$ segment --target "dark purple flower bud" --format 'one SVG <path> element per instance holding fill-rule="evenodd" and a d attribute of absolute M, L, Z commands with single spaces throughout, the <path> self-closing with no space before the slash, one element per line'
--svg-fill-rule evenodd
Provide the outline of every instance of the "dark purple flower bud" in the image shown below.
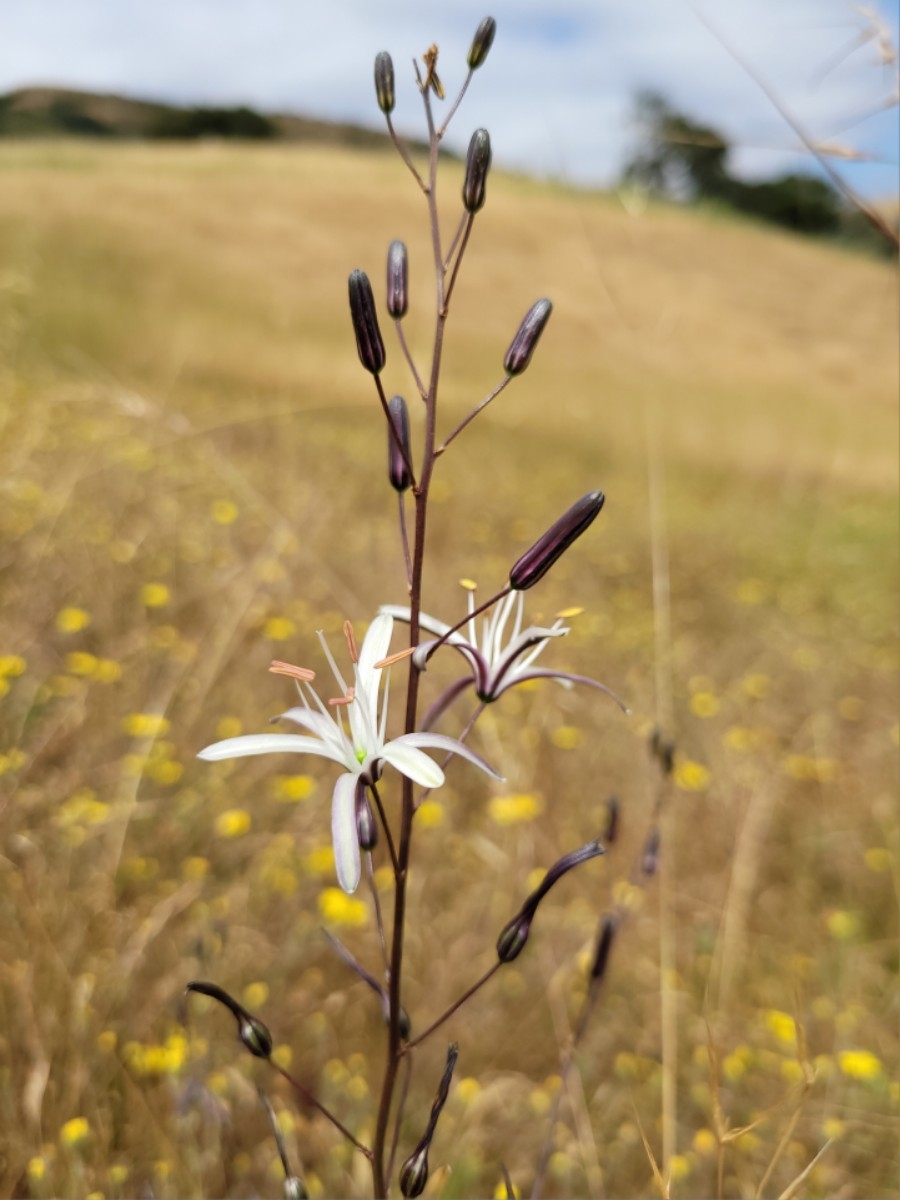
<path fill-rule="evenodd" d="M 607 844 L 612 844 L 616 841 L 618 834 L 620 818 L 620 806 L 618 798 L 613 795 L 608 798 L 606 806 L 607 808 L 607 825 L 603 840 Z"/>
<path fill-rule="evenodd" d="M 508 375 L 515 376 L 523 373 L 528 366 L 541 335 L 552 312 L 552 302 L 547 299 L 539 299 L 531 308 L 522 321 L 504 359 L 504 368 Z"/>
<path fill-rule="evenodd" d="M 601 922 L 597 947 L 591 971 L 591 979 L 600 981 L 605 973 L 610 952 L 617 929 L 617 920 L 610 914 L 605 914 Z"/>
<path fill-rule="evenodd" d="M 389 248 L 387 262 L 387 309 L 392 318 L 399 320 L 405 316 L 408 308 L 408 255 L 406 245 L 400 240 L 393 240 Z"/>
<path fill-rule="evenodd" d="M 605 853 L 604 847 L 597 841 L 593 841 L 564 856 L 549 869 L 538 887 L 527 898 L 518 913 L 502 930 L 497 943 L 497 953 L 501 962 L 510 962 L 520 954 L 528 939 L 531 924 L 541 901 L 558 880 L 570 870 L 584 862 Z"/>
<path fill-rule="evenodd" d="M 378 836 L 377 824 L 368 799 L 366 785 L 359 781 L 356 786 L 355 799 L 355 811 L 358 841 L 361 848 L 365 851 L 372 851 L 377 844 Z"/>
<path fill-rule="evenodd" d="M 537 583 L 564 552 L 590 525 L 603 507 L 605 497 L 602 492 L 596 491 L 587 494 L 567 511 L 516 563 L 510 572 L 509 583 L 514 590 L 525 590 Z"/>
<path fill-rule="evenodd" d="M 284 1185 L 284 1194 L 285 1200 L 308 1200 L 309 1194 L 302 1180 L 296 1176 L 290 1175 L 285 1178 Z"/>
<path fill-rule="evenodd" d="M 423 1192 L 428 1180 L 429 1171 L 428 1160 L 428 1146 L 416 1150 L 403 1164 L 400 1171 L 399 1180 L 401 1194 L 406 1198 L 418 1197 Z"/>
<path fill-rule="evenodd" d="M 244 1045 L 254 1056 L 266 1059 L 270 1057 L 273 1045 L 272 1037 L 264 1023 L 250 1013 L 223 989 L 215 984 L 193 980 L 186 985 L 185 991 L 206 995 L 216 1000 L 228 1008 L 237 1021 L 239 1038 Z"/>
<path fill-rule="evenodd" d="M 658 827 L 653 827 L 647 837 L 642 853 L 641 870 L 647 876 L 653 876 L 657 873 L 659 866 L 660 840 L 660 832 Z"/>
<path fill-rule="evenodd" d="M 394 70 L 392 59 L 388 52 L 381 52 L 376 55 L 374 71 L 375 87 L 378 106 L 385 115 L 390 115 L 395 105 L 395 93 Z"/>
<path fill-rule="evenodd" d="M 650 746 L 651 752 L 658 761 L 662 772 L 666 776 L 671 776 L 674 770 L 676 747 L 674 741 L 664 737 L 659 727 L 655 726 L 650 737 Z"/>
<path fill-rule="evenodd" d="M 360 360 L 365 369 L 377 376 L 384 367 L 386 360 L 385 348 L 380 333 L 372 288 L 368 277 L 364 271 L 356 269 L 349 275 L 349 297 L 352 321 Z"/>
<path fill-rule="evenodd" d="M 487 57 L 492 45 L 496 31 L 496 20 L 491 17 L 486 17 L 480 23 L 473 38 L 467 57 L 467 63 L 472 72 L 482 66 Z"/>
<path fill-rule="evenodd" d="M 468 149 L 462 196 L 465 209 L 472 214 L 476 213 L 484 206 L 486 195 L 486 183 L 491 161 L 490 135 L 486 129 L 480 128 L 473 133 Z"/>
<path fill-rule="evenodd" d="M 410 436 L 408 408 L 402 396 L 396 395 L 389 401 L 388 408 L 392 428 L 388 432 L 388 466 L 390 483 L 399 493 L 409 488 L 411 480 L 406 464 L 410 459 Z"/>
<path fill-rule="evenodd" d="M 530 931 L 531 921 L 530 916 L 519 913 L 506 925 L 499 935 L 496 946 L 498 957 L 501 963 L 508 963 L 517 958 L 526 945 Z"/>

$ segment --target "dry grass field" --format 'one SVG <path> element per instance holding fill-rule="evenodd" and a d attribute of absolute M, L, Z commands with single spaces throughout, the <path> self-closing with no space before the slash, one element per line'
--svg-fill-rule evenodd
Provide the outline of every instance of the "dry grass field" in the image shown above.
<path fill-rule="evenodd" d="M 488 711 L 472 742 L 507 777 L 504 785 L 456 764 L 420 819 L 411 882 L 406 1007 L 420 1030 L 492 962 L 494 940 L 543 867 L 603 830 L 607 797 L 621 798 L 622 832 L 606 856 L 564 879 L 542 906 L 527 950 L 419 1051 L 402 1147 L 418 1140 L 450 1038 L 460 1041 L 459 1069 L 433 1145 L 431 1195 L 493 1195 L 504 1164 L 527 1195 L 542 1142 L 551 1139 L 546 1196 L 658 1195 L 643 1135 L 674 1196 L 900 1197 L 900 1077 L 897 554 L 897 277 L 890 266 L 748 224 L 666 207 L 627 212 L 617 199 L 497 175 L 476 225 L 451 315 L 441 402 L 446 432 L 500 379 L 503 352 L 531 301 L 549 295 L 555 310 L 534 362 L 438 464 L 425 610 L 462 615 L 461 576 L 495 589 L 526 546 L 581 493 L 601 486 L 609 500 L 597 523 L 526 598 L 529 619 L 585 609 L 543 659 L 600 678 L 628 698 L 631 716 L 587 689 L 516 689 Z M 65 143 L 0 146 L 0 587 L 0 1195 L 37 1196 L 280 1196 L 282 1171 L 256 1086 L 269 1094 L 293 1162 L 313 1196 L 368 1194 L 369 1168 L 268 1066 L 243 1052 L 225 1010 L 181 994 L 188 979 L 213 979 L 266 1020 L 280 1058 L 362 1138 L 371 1136 L 385 1048 L 378 1003 L 327 945 L 325 925 L 373 968 L 379 959 L 370 904 L 334 890 L 329 813 L 334 771 L 318 760 L 267 757 L 206 765 L 194 755 L 216 737 L 260 730 L 291 701 L 289 684 L 266 673 L 272 657 L 323 667 L 315 629 L 337 634 L 345 617 L 362 630 L 380 605 L 406 598 L 380 407 L 356 356 L 346 302 L 347 272 L 364 266 L 380 292 L 387 243 L 402 236 L 410 248 L 412 300 L 406 335 L 421 360 L 430 348 L 433 290 L 424 204 L 397 159 L 322 150 Z M 548 1127 L 600 915 L 617 901 L 629 911 L 556 1122 Z M 636 883 L 635 869 L 661 783 L 647 739 L 660 710 L 679 750 L 664 799 L 660 874 Z M 390 328 L 385 388 L 413 396 Z M 441 199 L 455 227 L 460 167 L 448 165 Z M 668 637 L 659 570 L 654 611 L 653 548 L 669 562 Z M 451 663 L 425 676 L 429 696 Z"/>

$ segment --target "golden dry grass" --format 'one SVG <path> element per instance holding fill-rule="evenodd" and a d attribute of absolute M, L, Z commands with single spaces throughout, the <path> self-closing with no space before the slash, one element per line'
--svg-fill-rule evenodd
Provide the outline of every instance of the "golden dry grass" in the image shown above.
<path fill-rule="evenodd" d="M 440 1125 L 431 1166 L 451 1164 L 443 1195 L 490 1194 L 506 1162 L 517 1185 L 529 1185 L 598 918 L 617 896 L 632 905 L 554 1142 L 547 1194 L 650 1195 L 654 1187 L 641 1129 L 679 1196 L 718 1194 L 780 1194 L 832 1140 L 803 1185 L 806 1196 L 899 1196 L 897 696 L 897 286 L 889 267 L 783 235 L 677 209 L 627 213 L 615 199 L 497 176 L 476 227 L 451 319 L 442 401 L 447 430 L 497 381 L 503 350 L 532 299 L 552 296 L 556 311 L 533 364 L 444 459 L 436 488 L 426 608 L 451 613 L 463 574 L 491 587 L 561 508 L 595 485 L 610 498 L 597 525 L 528 598 L 531 617 L 583 605 L 571 636 L 546 656 L 604 679 L 632 702 L 630 719 L 593 693 L 511 692 L 481 726 L 475 743 L 509 779 L 498 789 L 455 767 L 415 851 L 405 1003 L 419 1029 L 491 962 L 494 937 L 528 889 L 527 874 L 600 831 L 607 794 L 621 796 L 625 831 L 607 858 L 563 882 L 543 906 L 527 951 L 446 1028 L 462 1044 L 457 1084 Z M 260 730 L 289 694 L 265 669 L 272 656 L 320 665 L 313 633 L 404 598 L 378 403 L 356 359 L 346 308 L 346 273 L 363 265 L 378 283 L 388 240 L 403 236 L 413 261 L 409 341 L 422 358 L 430 340 L 428 242 L 420 196 L 396 160 L 316 150 L 43 144 L 0 148 L 0 402 L 4 556 L 0 699 L 0 1193 L 22 1195 L 278 1195 L 280 1170 L 253 1085 L 266 1085 L 313 1194 L 365 1194 L 371 1181 L 330 1130 L 236 1044 L 224 1013 L 179 999 L 187 979 L 207 976 L 259 1008 L 299 1075 L 366 1138 L 383 1058 L 383 1030 L 369 994 L 331 955 L 319 927 L 330 920 L 361 959 L 376 962 L 372 923 L 329 893 L 328 768 L 264 758 L 213 767 L 194 761 L 196 749 L 231 730 Z M 658 782 L 645 742 L 656 713 L 648 462 L 656 443 L 671 574 L 671 680 L 680 769 L 667 812 L 663 879 L 628 890 Z M 404 1144 L 417 1138 L 445 1052 L 441 1034 L 420 1053 Z M 538 796 L 506 811 L 532 818 L 498 825 L 493 795 Z M 390 338 L 386 387 L 411 393 Z M 660 961 L 672 1022 L 663 1063 Z M 443 197 L 452 227 L 459 167 L 450 167 Z M 662 1078 L 668 1071 L 676 1097 L 662 1129 Z M 726 1126 L 750 1129 L 717 1149 Z"/>

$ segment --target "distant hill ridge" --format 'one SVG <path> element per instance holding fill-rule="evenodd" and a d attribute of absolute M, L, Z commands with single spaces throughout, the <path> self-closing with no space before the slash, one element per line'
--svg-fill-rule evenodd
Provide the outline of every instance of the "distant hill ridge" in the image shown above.
<path fill-rule="evenodd" d="M 331 122 L 287 114 L 264 114 L 248 107 L 187 107 L 121 96 L 54 87 L 35 86 L 16 90 L 0 96 L 0 137 L 78 136 L 117 139 L 191 139 L 209 137 L 302 142 L 375 149 L 385 149 L 390 143 L 386 134 L 350 123 Z"/>

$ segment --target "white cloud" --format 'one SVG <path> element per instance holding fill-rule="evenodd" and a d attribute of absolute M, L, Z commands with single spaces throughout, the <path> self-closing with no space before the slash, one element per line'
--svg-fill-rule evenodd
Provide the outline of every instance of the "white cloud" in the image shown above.
<path fill-rule="evenodd" d="M 753 173 L 796 166 L 796 139 L 759 87 L 736 63 L 687 2 L 661 0 L 501 0 L 491 5 L 460 0 L 441 5 L 402 0 L 334 0 L 316 4 L 294 0 L 32 0 L 7 8 L 0 60 L 0 91 L 40 81 L 195 103 L 248 104 L 267 110 L 288 110 L 378 125 L 370 75 L 375 52 L 390 49 L 398 71 L 398 125 L 419 130 L 418 100 L 411 82 L 411 59 L 434 40 L 441 48 L 441 74 L 449 84 L 461 80 L 465 54 L 474 28 L 487 10 L 498 18 L 498 37 L 486 66 L 477 76 L 450 143 L 464 149 L 471 128 L 481 123 L 491 129 L 497 163 L 592 182 L 613 181 L 628 145 L 631 98 L 641 86 L 656 89 L 695 118 L 720 128 L 736 144 L 735 167 Z M 872 45 L 858 48 L 821 80 L 815 77 L 849 45 L 861 26 L 861 16 L 845 0 L 705 0 L 718 26 L 814 136 L 832 139 L 835 130 L 878 104 L 892 89 L 890 76 L 876 64 Z M 855 127 L 841 137 L 896 160 L 896 110 L 890 114 Z M 853 170 L 859 186 L 872 193 L 897 189 L 896 164 Z"/>

